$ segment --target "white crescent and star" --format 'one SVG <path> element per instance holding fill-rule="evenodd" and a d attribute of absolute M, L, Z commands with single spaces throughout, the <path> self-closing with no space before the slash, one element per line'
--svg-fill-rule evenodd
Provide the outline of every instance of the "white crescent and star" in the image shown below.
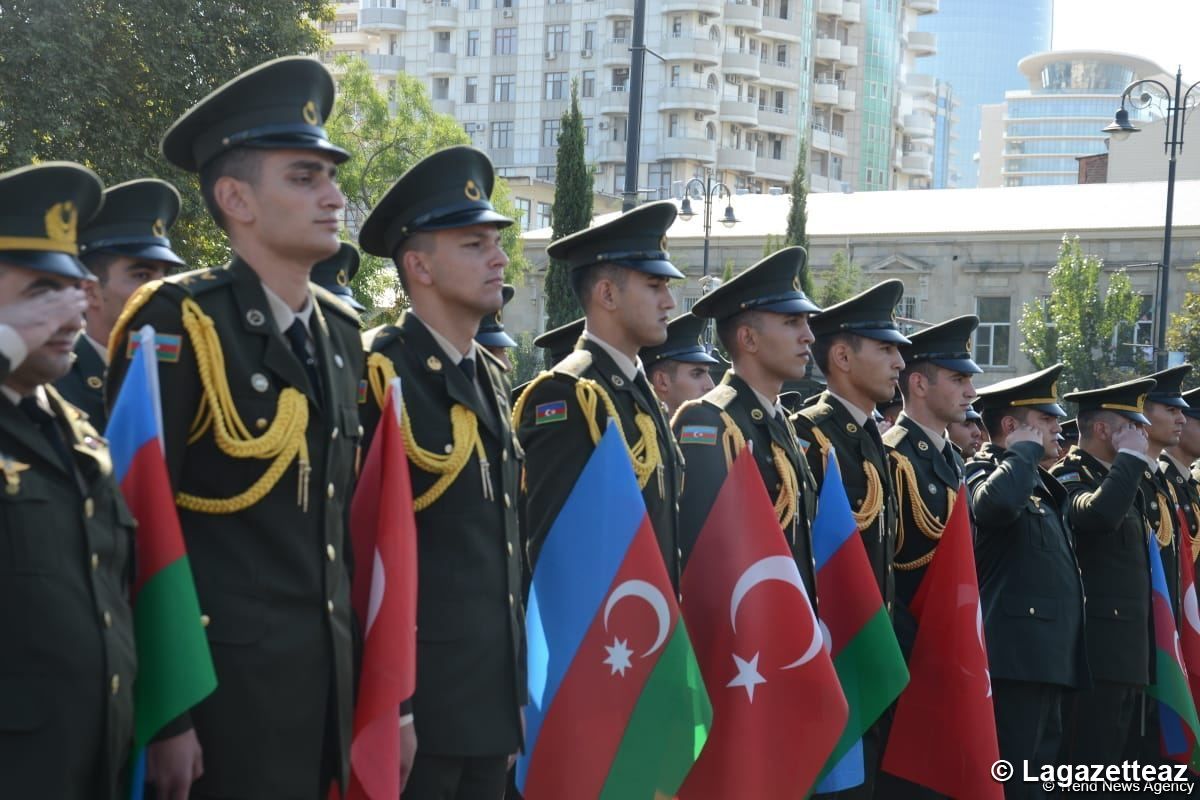
<path fill-rule="evenodd" d="M 619 584 L 609 596 L 604 609 L 604 624 L 606 632 L 611 611 L 619 601 L 627 597 L 636 597 L 645 601 L 655 613 L 658 626 L 657 636 L 652 645 L 640 658 L 647 658 L 663 646 L 670 627 L 670 617 L 669 608 L 665 597 L 659 589 L 647 581 L 632 579 Z M 612 667 L 612 673 L 624 675 L 626 670 L 632 667 L 630 657 L 634 652 L 628 648 L 628 640 L 621 640 L 614 637 L 612 646 L 604 646 L 609 656 L 602 662 Z"/>
<path fill-rule="evenodd" d="M 1200 607 L 1198 607 L 1197 596 L 1195 585 L 1190 586 L 1185 594 L 1183 605 L 1184 615 L 1188 624 L 1195 633 L 1200 634 Z"/>
<path fill-rule="evenodd" d="M 730 612 L 731 625 L 735 634 L 737 627 L 737 612 L 745 596 L 758 584 L 771 580 L 781 581 L 797 588 L 805 598 L 805 606 L 809 613 L 813 629 L 812 639 L 801 657 L 780 669 L 787 670 L 799 667 L 810 661 L 822 650 L 824 639 L 820 626 L 813 611 L 794 560 L 789 556 L 769 556 L 756 562 L 746 569 L 735 584 L 731 597 Z M 749 663 L 756 663 L 757 655 Z M 748 687 L 748 693 L 753 694 Z"/>

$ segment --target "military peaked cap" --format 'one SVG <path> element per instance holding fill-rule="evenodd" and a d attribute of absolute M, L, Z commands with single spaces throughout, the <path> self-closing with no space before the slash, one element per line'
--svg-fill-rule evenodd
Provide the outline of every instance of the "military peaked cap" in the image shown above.
<path fill-rule="evenodd" d="M 499 310 L 484 317 L 475 336 L 475 341 L 486 347 L 512 348 L 518 346 L 517 342 L 506 332 L 502 320 L 503 307 Z M 504 284 L 502 290 L 503 305 L 505 306 L 510 302 L 515 294 L 515 287 L 509 284 Z"/>
<path fill-rule="evenodd" d="M 666 234 L 677 216 L 677 208 L 672 201 L 659 201 L 638 206 L 605 223 L 582 230 L 551 243 L 546 249 L 551 258 L 566 262 L 572 270 L 593 265 L 610 263 L 659 277 L 680 278 L 685 276 L 670 262 Z"/>
<path fill-rule="evenodd" d="M 903 345 L 909 344 L 909 339 L 904 336 L 897 325 L 895 310 L 904 292 L 904 285 L 900 280 L 891 279 L 880 283 L 851 298 L 824 309 L 813 317 L 811 327 L 815 336 L 819 338 L 839 333 L 855 334 L 868 338 Z"/>
<path fill-rule="evenodd" d="M 909 335 L 910 344 L 900 346 L 900 352 L 907 365 L 925 361 L 958 373 L 977 374 L 983 371 L 971 358 L 971 342 L 973 334 L 980 323 L 976 315 L 965 315 L 948 320 Z"/>
<path fill-rule="evenodd" d="M 1029 375 L 1012 378 L 979 389 L 977 403 L 981 409 L 1029 408 L 1058 417 L 1066 417 L 1066 412 L 1059 404 L 1057 396 L 1057 380 L 1065 366 L 1060 363 Z"/>
<path fill-rule="evenodd" d="M 1156 387 L 1156 381 L 1152 378 L 1141 378 L 1106 387 L 1084 391 L 1075 391 L 1064 396 L 1065 400 L 1077 403 L 1081 414 L 1088 411 L 1106 410 L 1115 412 L 1135 422 L 1148 425 L 1150 421 L 1144 416 L 1144 403 L 1148 396 Z"/>
<path fill-rule="evenodd" d="M 707 321 L 687 312 L 670 321 L 667 327 L 667 338 L 661 345 L 643 348 L 639 351 L 639 357 L 647 369 L 655 364 L 667 361 L 708 364 L 718 364 L 718 360 L 709 354 L 700 340 Z"/>
<path fill-rule="evenodd" d="M 820 308 L 810 300 L 801 288 L 799 272 L 806 262 L 807 254 L 803 247 L 795 246 L 782 249 L 764 258 L 698 300 L 691 311 L 695 316 L 723 320 L 745 311 L 754 310 L 788 314 L 820 312 Z"/>
<path fill-rule="evenodd" d="M 95 279 L 79 260 L 78 232 L 101 208 L 103 184 L 91 170 L 71 162 L 45 162 L 0 174 L 0 261 L 37 271 L 73 279 Z"/>
<path fill-rule="evenodd" d="M 99 252 L 111 252 L 136 258 L 184 265 L 185 261 L 173 251 L 167 233 L 178 217 L 181 203 L 178 191 L 169 183 L 156 179 L 139 179 L 114 186 L 104 191 L 102 208 L 79 233 L 79 249 L 81 255 Z"/>
<path fill-rule="evenodd" d="M 359 269 L 360 255 L 357 249 L 349 242 L 342 242 L 337 253 L 313 266 L 310 279 L 314 283 L 331 292 L 356 311 L 361 313 L 367 309 L 355 298 L 350 284 Z"/>
<path fill-rule="evenodd" d="M 1181 395 L 1183 381 L 1193 369 L 1191 364 L 1182 364 L 1144 377 L 1155 380 L 1157 385 L 1148 393 L 1146 400 L 1186 410 L 1190 405 Z"/>

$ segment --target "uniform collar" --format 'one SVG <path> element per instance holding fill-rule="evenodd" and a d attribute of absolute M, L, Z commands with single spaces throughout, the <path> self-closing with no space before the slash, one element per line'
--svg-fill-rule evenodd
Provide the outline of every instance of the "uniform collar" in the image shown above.
<path fill-rule="evenodd" d="M 862 410 L 852 403 L 831 390 L 827 389 L 828 394 L 841 403 L 852 417 L 859 427 L 863 427 L 867 420 L 871 418 L 870 412 Z"/>
<path fill-rule="evenodd" d="M 263 281 L 261 285 L 273 318 L 280 333 L 289 330 L 296 319 L 300 319 L 306 329 L 309 329 L 310 320 L 313 310 L 313 302 L 311 294 L 306 295 L 305 304 L 299 311 L 293 311 L 284 300 L 274 292 Z"/>
<path fill-rule="evenodd" d="M 473 339 L 467 354 L 461 353 L 448 339 L 423 320 L 415 311 L 410 308 L 407 313 L 420 321 L 422 325 L 430 334 L 435 341 L 443 350 L 452 363 L 457 365 L 465 358 L 476 358 L 476 344 Z"/>
<path fill-rule="evenodd" d="M 943 452 L 945 448 L 945 429 L 940 432 L 926 426 L 914 418 L 905 414 L 904 416 L 920 429 L 928 438 L 932 446 L 939 452 Z"/>
<path fill-rule="evenodd" d="M 1178 459 L 1165 449 L 1161 452 L 1160 457 L 1168 459 L 1169 461 L 1182 476 L 1190 476 L 1190 468 L 1182 463 Z"/>
<path fill-rule="evenodd" d="M 644 374 L 643 366 L 639 356 L 632 360 L 628 357 L 590 331 L 585 329 L 581 336 L 587 340 L 593 342 L 604 350 L 614 362 L 626 380 L 633 382 L 639 373 Z"/>
<path fill-rule="evenodd" d="M 34 395 L 40 408 L 50 414 L 55 415 L 44 386 L 38 385 L 34 391 Z M 7 385 L 0 385 L 0 391 L 15 407 L 23 399 L 21 395 Z"/>
<path fill-rule="evenodd" d="M 108 350 L 106 346 L 85 333 L 83 337 L 97 353 L 105 364 L 107 364 L 109 360 L 108 355 Z"/>
<path fill-rule="evenodd" d="M 777 399 L 773 401 L 766 395 L 757 390 L 754 386 L 750 385 L 744 378 L 742 380 L 751 391 L 769 417 L 774 416 L 781 413 L 781 408 Z"/>

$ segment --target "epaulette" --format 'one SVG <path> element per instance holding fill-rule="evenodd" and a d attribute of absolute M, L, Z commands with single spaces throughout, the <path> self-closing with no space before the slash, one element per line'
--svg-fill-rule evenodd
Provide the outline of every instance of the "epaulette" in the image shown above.
<path fill-rule="evenodd" d="M 357 328 L 361 326 L 361 320 L 358 314 L 342 299 L 317 284 L 310 283 L 310 291 L 323 308 L 334 312 Z"/>
<path fill-rule="evenodd" d="M 814 402 L 813 404 L 805 406 L 797 415 L 806 419 L 814 425 L 821 423 L 826 419 L 832 416 L 835 410 L 832 405 Z"/>
<path fill-rule="evenodd" d="M 591 352 L 582 349 L 573 351 L 549 371 L 557 375 L 565 375 L 577 380 L 592 366 L 593 356 Z"/>
<path fill-rule="evenodd" d="M 734 387 L 724 384 L 715 387 L 702 397 L 701 401 L 709 403 L 723 411 L 737 398 L 737 391 Z"/>
<path fill-rule="evenodd" d="M 181 287 L 191 296 L 198 297 L 216 288 L 226 285 L 232 281 L 232 274 L 228 268 L 223 267 L 200 269 L 172 275 L 163 280 L 165 284 Z"/>
<path fill-rule="evenodd" d="M 476 347 L 476 351 L 485 357 L 498 369 L 502 372 L 508 372 L 510 368 L 508 365 L 495 356 L 484 347 L 480 346 L 481 347 Z"/>
<path fill-rule="evenodd" d="M 376 352 L 393 341 L 402 338 L 402 331 L 399 327 L 392 325 L 382 325 L 363 332 L 362 337 L 364 349 L 370 352 Z"/>
<path fill-rule="evenodd" d="M 906 427 L 899 425 L 893 425 L 883 434 L 881 438 L 884 444 L 890 448 L 896 448 L 904 439 L 907 435 L 908 431 Z"/>

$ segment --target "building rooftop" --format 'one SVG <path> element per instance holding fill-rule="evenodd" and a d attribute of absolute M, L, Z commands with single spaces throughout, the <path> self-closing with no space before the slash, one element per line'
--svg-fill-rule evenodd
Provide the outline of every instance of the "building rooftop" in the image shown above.
<path fill-rule="evenodd" d="M 1155 182 L 849 193 L 810 193 L 807 200 L 809 237 L 867 237 L 995 233 L 1085 234 L 1091 231 L 1160 231 L 1165 223 L 1166 181 Z M 712 241 L 784 235 L 791 195 L 736 195 L 731 201 L 739 224 L 727 229 L 720 222 L 726 201 L 723 197 L 712 206 Z M 1173 227 L 1200 227 L 1200 180 L 1177 180 Z M 696 213 L 688 222 L 678 218 L 668 233 L 669 238 L 703 239 L 703 204 L 692 203 Z M 524 233 L 526 243 L 550 242 L 550 227 Z M 596 216 L 594 223 L 606 222 L 617 215 L 613 213 Z"/>

